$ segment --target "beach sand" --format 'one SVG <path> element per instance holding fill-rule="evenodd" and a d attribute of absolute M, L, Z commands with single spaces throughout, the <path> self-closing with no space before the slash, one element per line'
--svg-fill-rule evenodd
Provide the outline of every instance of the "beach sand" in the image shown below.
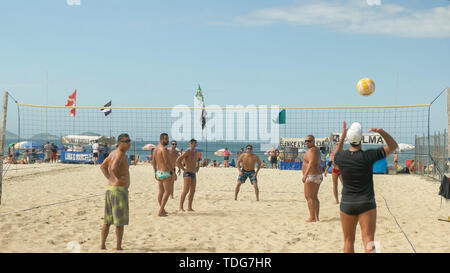
<path fill-rule="evenodd" d="M 343 252 L 343 237 L 339 215 L 339 206 L 333 202 L 331 175 L 324 179 L 319 192 L 321 221 L 317 223 L 306 223 L 308 212 L 299 171 L 261 170 L 259 176 L 260 202 L 256 202 L 253 188 L 248 181 L 242 186 L 238 201 L 233 200 L 237 176 L 237 169 L 202 168 L 198 174 L 197 189 L 194 202 L 195 212 L 177 213 L 182 186 L 181 177 L 175 183 L 175 199 L 169 199 L 166 209 L 170 217 L 157 217 L 158 206 L 157 197 L 158 188 L 150 165 L 130 166 L 131 181 L 130 194 L 130 225 L 126 226 L 123 241 L 123 252 L 228 252 L 244 253 L 267 252 L 292 252 L 296 253 L 311 252 Z M 71 241 L 80 244 L 80 252 L 115 252 L 115 230 L 112 226 L 107 242 L 107 251 L 99 249 L 104 210 L 104 195 L 107 183 L 98 166 L 62 164 L 35 164 L 22 166 L 11 166 L 3 182 L 3 194 L 0 209 L 0 252 L 72 252 Z M 380 244 L 382 252 L 414 252 L 406 237 L 405 233 L 417 252 L 450 252 L 450 223 L 436 220 L 442 211 L 438 194 L 439 182 L 412 175 L 374 175 L 375 190 L 378 209 L 377 228 L 375 240 Z M 355 246 L 355 252 L 363 252 L 360 230 L 358 225 Z"/>

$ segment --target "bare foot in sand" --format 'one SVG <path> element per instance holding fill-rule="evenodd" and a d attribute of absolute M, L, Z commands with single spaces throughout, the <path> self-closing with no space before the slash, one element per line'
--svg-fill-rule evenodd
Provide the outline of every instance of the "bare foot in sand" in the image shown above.
<path fill-rule="evenodd" d="M 188 208 L 187 211 L 191 212 L 195 212 L 194 211 L 192 208 Z"/>
<path fill-rule="evenodd" d="M 100 249 L 105 250 L 106 250 L 106 246 L 105 245 L 101 245 Z"/>
<path fill-rule="evenodd" d="M 185 211 L 182 207 L 181 209 L 180 207 L 179 212 L 185 212 Z"/>
<path fill-rule="evenodd" d="M 160 217 L 167 217 L 168 215 L 169 214 L 165 211 L 161 212 L 159 212 L 158 215 Z"/>
<path fill-rule="evenodd" d="M 316 221 L 317 220 L 313 219 L 310 218 L 306 220 L 307 223 L 316 222 Z"/>

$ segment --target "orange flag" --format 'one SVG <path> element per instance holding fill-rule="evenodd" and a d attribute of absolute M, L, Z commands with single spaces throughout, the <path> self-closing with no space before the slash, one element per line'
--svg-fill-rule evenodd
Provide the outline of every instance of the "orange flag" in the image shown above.
<path fill-rule="evenodd" d="M 70 95 L 69 96 L 69 97 L 65 106 L 76 106 L 76 90 Z M 70 116 L 75 117 L 76 112 L 76 108 L 72 108 L 70 111 Z"/>

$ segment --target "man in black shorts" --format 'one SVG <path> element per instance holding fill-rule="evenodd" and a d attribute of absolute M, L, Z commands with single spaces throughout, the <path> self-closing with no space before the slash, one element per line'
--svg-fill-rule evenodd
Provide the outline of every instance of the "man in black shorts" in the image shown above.
<path fill-rule="evenodd" d="M 338 144 L 333 154 L 334 162 L 339 168 L 342 174 L 343 182 L 342 196 L 340 206 L 340 212 L 341 222 L 344 234 L 344 252 L 354 252 L 354 246 L 356 227 L 359 221 L 362 237 L 366 252 L 375 252 L 373 244 L 376 226 L 376 207 L 373 180 L 373 164 L 377 161 L 386 157 L 397 149 L 398 146 L 395 140 L 386 132 L 382 129 L 378 128 L 372 128 L 368 132 L 375 132 L 381 135 L 388 145 L 381 148 L 362 151 L 361 147 L 362 135 L 361 125 L 358 123 L 353 123 L 347 133 L 345 120 L 344 120 L 342 135 Z M 347 150 L 343 151 L 343 145 L 346 135 L 351 147 Z"/>

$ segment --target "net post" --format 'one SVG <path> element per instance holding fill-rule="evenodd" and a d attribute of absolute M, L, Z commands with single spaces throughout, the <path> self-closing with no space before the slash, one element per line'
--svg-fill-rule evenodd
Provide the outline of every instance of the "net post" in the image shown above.
<path fill-rule="evenodd" d="M 447 118 L 448 122 L 447 129 L 447 147 L 450 147 L 450 111 L 450 87 L 446 89 L 447 93 Z M 449 163 L 450 154 L 450 150 L 448 150 L 447 158 L 448 159 L 443 161 L 446 162 L 447 166 L 450 162 Z"/>
<path fill-rule="evenodd" d="M 4 150 L 6 131 L 6 127 L 7 111 L 8 95 L 9 97 L 8 92 L 4 92 L 3 100 L 2 119 L 2 123 L 0 139 L 0 206 L 1 204 L 2 190 L 3 170 L 3 162 Z"/>

